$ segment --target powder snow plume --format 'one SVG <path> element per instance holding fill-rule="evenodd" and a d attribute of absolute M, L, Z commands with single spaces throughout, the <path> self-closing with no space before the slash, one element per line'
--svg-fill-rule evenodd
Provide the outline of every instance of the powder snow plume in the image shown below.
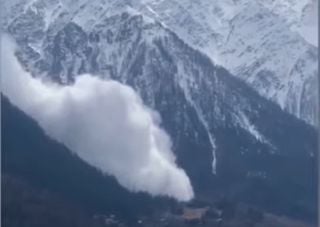
<path fill-rule="evenodd" d="M 91 75 L 82 75 L 78 77 L 73 85 L 61 86 L 54 83 L 34 78 L 22 68 L 15 56 L 15 44 L 4 34 L 1 38 L 1 56 L 2 92 L 16 106 L 37 121 L 48 136 L 64 144 L 86 162 L 106 173 L 114 176 L 121 185 L 134 192 L 142 191 L 149 193 L 154 196 L 158 195 L 172 197 L 180 201 L 187 201 L 193 198 L 193 190 L 189 179 L 185 172 L 176 165 L 174 155 L 171 149 L 171 140 L 164 130 L 160 128 L 157 114 L 145 106 L 139 96 L 129 87 L 112 80 L 103 80 Z"/>

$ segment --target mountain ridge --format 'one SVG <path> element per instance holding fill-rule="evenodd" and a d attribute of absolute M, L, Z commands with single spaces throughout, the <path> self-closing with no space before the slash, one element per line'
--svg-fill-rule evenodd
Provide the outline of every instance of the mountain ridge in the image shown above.
<path fill-rule="evenodd" d="M 197 5 L 188 0 L 181 1 L 169 0 L 156 1 L 150 0 L 145 1 L 139 0 L 116 1 L 112 0 L 96 0 L 89 3 L 83 0 L 64 1 L 54 0 L 47 2 L 41 0 L 33 1 L 27 4 L 24 0 L 20 0 L 5 7 L 4 27 L 15 24 L 16 19 L 9 20 L 10 12 L 21 13 L 31 11 L 38 17 L 39 23 L 43 19 L 42 25 L 38 23 L 38 27 L 42 26 L 45 31 L 53 23 L 57 26 L 67 20 L 71 20 L 78 24 L 85 30 L 105 17 L 128 10 L 137 14 L 141 14 L 150 20 L 158 21 L 179 35 L 186 43 L 208 55 L 216 63 L 226 68 L 234 75 L 242 79 L 262 95 L 277 103 L 285 110 L 313 125 L 317 124 L 317 111 L 315 107 L 317 98 L 316 88 L 317 62 L 318 55 L 315 47 L 304 40 L 300 33 L 304 30 L 308 31 L 309 25 L 303 22 L 304 18 L 315 14 L 309 10 L 314 3 L 309 0 L 303 2 L 257 1 L 247 0 L 243 2 L 230 0 L 213 2 L 203 1 Z M 32 47 L 38 48 L 39 43 Z"/>

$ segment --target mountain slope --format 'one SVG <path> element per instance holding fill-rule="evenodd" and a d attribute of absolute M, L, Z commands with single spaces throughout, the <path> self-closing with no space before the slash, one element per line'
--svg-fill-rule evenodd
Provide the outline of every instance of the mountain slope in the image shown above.
<path fill-rule="evenodd" d="M 38 212 L 36 208 L 26 200 L 22 210 L 16 209 L 12 206 L 23 202 L 24 197 L 11 194 L 7 190 L 13 189 L 24 192 L 26 197 L 29 197 L 39 201 L 44 210 L 43 218 L 38 222 L 33 224 L 41 225 L 41 221 L 46 221 L 46 218 L 50 218 L 50 214 L 56 215 L 53 219 L 67 225 L 67 221 L 77 221 L 81 220 L 94 223 L 91 218 L 96 214 L 115 214 L 122 219 L 130 222 L 135 221 L 141 215 L 152 214 L 153 211 L 161 209 L 163 203 L 169 205 L 171 201 L 164 198 L 153 198 L 143 193 L 131 193 L 121 187 L 113 177 L 103 175 L 101 172 L 90 166 L 73 154 L 63 146 L 47 137 L 40 127 L 31 119 L 15 107 L 10 104 L 7 99 L 2 97 L 2 113 L 1 117 L 2 129 L 2 177 L 4 188 L 3 193 L 7 193 L 8 197 L 4 197 L 3 209 L 4 213 L 4 219 L 13 224 L 14 219 L 19 217 L 15 215 L 22 215 L 21 218 L 29 212 Z M 74 213 L 70 213 L 69 219 L 60 213 L 50 209 L 60 205 L 65 209 L 76 207 Z M 24 224 L 30 221 L 34 221 L 29 213 L 29 217 Z M 39 192 L 43 197 L 34 193 Z M 16 186 L 21 184 L 23 188 Z M 11 215 L 10 211 L 16 212 Z M 57 198 L 56 203 L 53 201 Z"/>
<path fill-rule="evenodd" d="M 23 0 L 20 0 L 5 4 L 3 28 L 8 28 L 14 34 L 17 28 L 26 35 L 32 33 L 31 44 L 35 39 L 43 38 L 45 30 L 49 33 L 56 33 L 65 22 L 72 20 L 86 31 L 93 25 L 99 24 L 104 18 L 113 14 L 118 11 L 128 10 L 141 13 L 150 19 L 159 21 L 172 30 L 188 44 L 206 54 L 218 64 L 222 66 L 254 88 L 258 93 L 271 100 L 276 102 L 281 108 L 313 125 L 317 125 L 317 66 L 318 56 L 316 47 L 307 41 L 316 39 L 315 24 L 316 12 L 314 12 L 316 2 L 311 0 L 299 1 L 254 1 L 250 0 L 242 1 L 227 0 L 194 2 L 190 0 L 177 1 L 173 0 L 128 0 L 124 1 L 106 0 L 94 0 L 89 3 L 84 0 L 55 0 L 47 1 L 39 0 L 28 3 Z M 33 27 L 23 22 L 33 18 L 36 22 Z M 34 42 L 32 48 L 41 49 L 41 43 Z M 12 15 L 23 14 L 17 17 Z"/>
<path fill-rule="evenodd" d="M 42 189 L 31 184 L 20 177 L 9 174 L 5 174 L 3 173 L 1 178 L 2 190 L 2 226 L 10 227 L 25 226 L 31 226 L 38 227 L 45 226 L 49 227 L 54 226 L 68 227 L 72 226 L 83 227 L 87 226 L 98 227 L 103 227 L 101 225 L 80 208 L 76 205 L 69 202 L 46 189 Z"/>
<path fill-rule="evenodd" d="M 88 179 L 83 177 L 83 173 L 90 168 L 80 161 L 79 167 L 72 170 L 79 180 L 75 180 L 73 175 L 71 181 L 68 172 L 60 173 L 69 169 L 63 163 L 67 163 L 72 167 L 76 167 L 79 160 L 75 157 L 67 158 L 71 154 L 61 146 L 47 138 L 34 122 L 9 103 L 6 98 L 2 99 L 2 123 L 2 129 L 4 142 L 2 146 L 3 150 L 3 156 L 2 183 L 2 225 L 7 227 L 24 226 L 75 226 L 80 227 L 84 226 L 101 227 L 106 226 L 104 217 L 108 217 L 108 213 L 116 207 L 120 208 L 121 218 L 128 219 L 120 205 L 107 199 L 111 203 L 99 205 L 94 198 L 99 198 L 106 203 L 106 195 L 99 193 L 94 195 L 83 188 L 85 183 L 90 183 L 89 187 L 95 187 L 95 193 L 101 189 L 108 190 L 104 192 L 117 198 L 122 193 L 122 189 L 113 186 L 115 182 L 104 177 L 97 177 L 98 181 L 90 180 L 93 176 L 101 175 L 93 170 Z M 236 216 L 229 218 L 223 214 L 223 225 L 211 221 L 205 226 L 247 226 L 254 223 L 260 226 L 280 225 L 285 226 L 309 226 L 307 224 L 269 214 L 263 214 L 260 219 L 257 212 L 243 204 L 237 208 Z M 148 226 L 152 225 L 168 226 L 168 223 L 159 224 L 159 218 L 148 213 L 142 213 L 148 217 L 148 222 L 138 226 Z M 141 203 L 141 200 L 129 200 L 130 208 L 142 210 L 144 206 L 148 207 L 147 203 Z M 68 189 L 76 187 L 79 194 L 90 200 L 84 200 L 80 197 L 71 195 Z M 188 226 L 182 221 L 173 221 L 169 226 Z M 153 203 L 151 209 L 161 211 L 161 205 Z M 162 201 L 163 207 L 170 207 L 170 201 Z M 57 165 L 56 160 L 60 161 L 57 168 L 50 170 L 52 165 Z M 93 215 L 96 211 L 103 212 L 104 215 Z M 134 222 L 129 218 L 129 226 L 133 226 Z M 129 214 L 135 216 L 140 212 L 134 212 Z M 222 212 L 229 210 L 227 205 Z M 21 149 L 11 149 L 15 147 L 21 147 Z M 108 181 L 107 187 L 102 186 Z M 118 190 L 110 191 L 111 187 Z M 123 223 L 118 226 L 127 226 Z M 21 156 L 26 157 L 22 161 Z M 40 168 L 40 162 L 44 162 Z M 27 139 L 22 139 L 27 135 Z M 59 160 L 59 156 L 64 158 Z M 48 184 L 51 180 L 55 181 Z M 87 208 L 90 203 L 90 209 Z M 13 159 L 16 155 L 17 159 Z M 232 207 L 232 203 L 228 206 Z"/>
<path fill-rule="evenodd" d="M 288 23 L 292 31 L 297 31 L 306 41 L 315 46 L 318 46 L 318 24 L 317 20 L 318 14 L 318 0 L 304 0 L 300 1 L 296 0 L 295 1 L 289 0 L 281 0 L 283 1 L 275 0 L 264 0 L 259 2 L 272 11 Z"/>
<path fill-rule="evenodd" d="M 309 123 L 316 125 L 317 121 L 317 91 L 317 65 L 318 57 L 316 47 L 308 43 L 297 31 L 310 30 L 308 26 L 303 24 L 303 13 L 307 13 L 312 1 L 254 1 L 250 0 L 242 1 L 225 0 L 217 1 L 202 1 L 198 3 L 190 0 L 177 1 L 171 0 L 156 1 L 150 0 L 137 3 L 139 10 L 149 16 L 157 19 L 174 31 L 189 44 L 207 54 L 217 63 L 225 67 L 236 76 L 242 79 L 262 95 L 276 102 L 284 109 Z M 312 39 L 316 39 L 317 35 L 314 31 Z M 316 16 L 312 19 L 316 21 Z"/>
<path fill-rule="evenodd" d="M 29 10 L 7 28 L 19 44 L 18 58 L 34 75 L 48 77 L 61 84 L 73 83 L 75 76 L 82 73 L 91 73 L 106 78 L 111 78 L 132 86 L 142 97 L 145 103 L 160 113 L 163 126 L 171 136 L 179 163 L 189 175 L 198 196 L 208 195 L 212 200 L 220 193 L 261 206 L 268 210 L 301 218 L 314 219 L 315 183 L 314 160 L 313 156 L 316 149 L 316 134 L 313 128 L 281 110 L 278 106 L 262 97 L 255 91 L 221 67 L 214 65 L 208 57 L 193 49 L 163 25 L 122 6 L 115 5 L 116 11 L 106 8 L 107 12 L 102 13 L 102 9 L 96 8 L 102 14 L 90 26 L 86 26 L 90 21 L 78 21 L 87 12 L 85 7 L 76 12 L 65 11 L 62 16 L 57 17 L 44 27 L 45 16 L 40 12 L 46 12 L 47 6 L 38 5 L 36 12 Z M 28 31 L 22 30 L 27 25 Z"/>

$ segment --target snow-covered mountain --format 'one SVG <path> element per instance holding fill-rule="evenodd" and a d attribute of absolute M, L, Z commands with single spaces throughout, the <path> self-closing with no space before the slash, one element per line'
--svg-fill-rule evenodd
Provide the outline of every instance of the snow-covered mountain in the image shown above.
<path fill-rule="evenodd" d="M 284 20 L 289 24 L 291 30 L 296 31 L 308 42 L 314 46 L 318 46 L 318 0 L 299 0 L 301 1 L 293 0 L 284 0 L 280 1 L 274 0 L 264 0 L 259 2 Z"/>
<path fill-rule="evenodd" d="M 271 54 L 273 46 L 269 43 L 268 35 L 261 31 L 262 35 L 266 35 L 268 50 L 262 51 L 253 49 L 242 58 L 240 54 L 248 47 L 240 44 L 244 38 L 240 32 L 246 28 L 244 16 L 252 12 L 244 9 L 236 15 L 242 20 L 233 19 L 231 24 L 233 28 L 228 46 L 235 51 L 223 53 L 222 49 L 225 45 L 224 30 L 228 30 L 223 21 L 216 21 L 220 26 L 219 34 L 210 28 L 213 24 L 199 22 L 186 10 L 177 6 L 188 7 L 187 0 L 180 1 L 180 5 L 173 1 L 146 2 L 136 3 L 132 1 L 102 0 L 87 1 L 75 0 L 62 1 L 56 0 L 36 0 L 26 5 L 22 4 L 15 7 L 16 18 L 7 17 L 3 24 L 4 29 L 14 37 L 18 45 L 17 56 L 26 69 L 34 75 L 49 78 L 61 84 L 68 84 L 73 82 L 76 76 L 82 73 L 91 73 L 104 78 L 111 78 L 132 86 L 142 97 L 145 103 L 160 113 L 163 126 L 171 136 L 179 164 L 185 169 L 195 187 L 196 193 L 217 191 L 246 199 L 277 212 L 290 213 L 286 202 L 299 206 L 311 206 L 315 195 L 312 186 L 314 178 L 310 167 L 313 163 L 313 155 L 316 149 L 316 134 L 313 128 L 284 111 L 272 102 L 263 97 L 241 80 L 228 72 L 224 67 L 213 64 L 212 59 L 216 59 L 220 65 L 223 59 L 233 62 L 248 62 L 247 71 L 239 66 L 233 69 L 240 75 L 263 89 L 273 89 L 274 96 L 280 92 L 273 87 L 282 86 L 283 82 L 275 75 L 268 81 L 268 72 L 258 74 L 261 78 L 244 73 L 261 69 L 250 61 L 260 61 L 268 55 L 271 59 L 264 60 L 259 65 L 269 66 L 276 63 Z M 262 195 L 252 195 L 260 184 L 273 189 L 260 192 L 276 201 L 271 205 L 259 200 Z M 200 11 L 188 10 L 204 20 L 200 14 L 211 8 L 202 1 L 196 8 L 191 1 L 189 6 Z M 298 71 L 308 67 L 306 58 L 301 58 Z M 294 39 L 303 47 L 311 47 L 299 36 Z M 284 24 L 270 24 L 278 29 L 283 29 Z M 312 47 L 307 53 L 315 60 Z M 247 26 L 252 33 L 260 28 Z M 168 15 L 167 19 L 160 15 L 156 19 L 157 12 Z M 273 32 L 272 36 L 278 37 L 281 32 Z M 293 75 L 299 78 L 300 74 L 294 71 Z M 255 14 L 254 18 L 259 19 L 261 14 Z M 272 23 L 265 19 L 261 23 Z M 279 57 L 276 50 L 272 55 Z M 210 58 L 200 51 L 206 51 Z M 288 85 L 294 87 L 294 81 Z M 181 40 L 182 34 L 187 39 Z M 244 36 L 249 40 L 250 36 Z"/>
<path fill-rule="evenodd" d="M 317 117 L 317 75 L 318 71 L 317 64 L 318 58 L 316 46 L 317 34 L 317 0 L 288 0 L 284 1 L 276 0 L 261 0 L 257 1 L 247 0 L 242 1 L 230 0 L 222 0 L 212 1 L 208 0 L 196 2 L 192 0 L 125 0 L 121 1 L 105 0 L 86 1 L 82 0 L 67 0 L 33 1 L 17 0 L 22 4 L 7 3 L 5 10 L 14 8 L 14 13 L 28 10 L 37 9 L 44 19 L 42 23 L 45 28 L 49 26 L 50 21 L 55 21 L 56 26 L 59 26 L 61 20 L 71 19 L 85 29 L 96 23 L 108 14 L 127 8 L 159 21 L 173 31 L 188 44 L 208 55 L 215 63 L 223 66 L 233 74 L 249 84 L 262 95 L 276 102 L 284 109 L 311 124 L 315 125 Z M 10 12 L 5 22 L 14 20 Z M 38 8 L 46 5 L 45 11 Z"/>
<path fill-rule="evenodd" d="M 312 124 L 316 124 L 317 102 L 317 63 L 318 59 L 316 46 L 317 34 L 317 1 L 305 0 L 301 1 L 289 0 L 284 1 L 276 0 L 263 0 L 255 1 L 249 0 L 239 1 L 231 0 L 203 1 L 181 0 L 159 0 L 144 0 L 140 6 L 139 10 L 161 21 L 174 31 L 189 44 L 207 54 L 217 63 L 225 67 L 235 75 L 244 80 L 264 96 L 278 103 L 282 108 Z"/>

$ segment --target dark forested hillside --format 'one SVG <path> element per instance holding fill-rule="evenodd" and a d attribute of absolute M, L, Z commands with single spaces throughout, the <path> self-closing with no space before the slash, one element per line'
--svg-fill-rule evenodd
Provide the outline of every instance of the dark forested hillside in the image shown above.
<path fill-rule="evenodd" d="M 151 214 L 153 209 L 161 207 L 162 202 L 168 203 L 167 199 L 154 199 L 143 193 L 136 194 L 130 193 L 119 185 L 114 178 L 104 175 L 94 168 L 89 166 L 61 145 L 47 137 L 35 122 L 9 103 L 7 99 L 2 97 L 2 190 L 3 201 L 2 206 L 2 222 L 6 227 L 17 226 L 40 226 L 95 226 L 83 224 L 89 224 L 95 214 L 115 214 L 123 220 L 132 221 L 141 214 Z M 83 223 L 73 225 L 69 223 Z"/>
<path fill-rule="evenodd" d="M 100 227 L 99 222 L 95 221 L 91 216 L 86 213 L 78 206 L 64 200 L 62 198 L 47 190 L 38 188 L 19 177 L 9 174 L 3 174 L 1 178 L 2 188 L 2 195 L 3 201 L 2 208 L 2 226 L 12 227 L 31 226 L 37 227 L 44 226 L 54 226 L 67 227 L 71 226 L 84 227 L 90 226 L 95 227 Z"/>

